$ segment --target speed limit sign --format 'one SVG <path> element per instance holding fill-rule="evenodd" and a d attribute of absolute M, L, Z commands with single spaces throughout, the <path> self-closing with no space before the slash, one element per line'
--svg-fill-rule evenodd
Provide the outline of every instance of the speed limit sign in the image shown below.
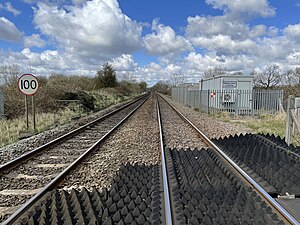
<path fill-rule="evenodd" d="M 19 89 L 23 94 L 28 96 L 33 95 L 36 93 L 39 87 L 38 81 L 36 77 L 34 75 L 30 74 L 24 74 L 19 78 L 18 83 L 18 87 Z"/>

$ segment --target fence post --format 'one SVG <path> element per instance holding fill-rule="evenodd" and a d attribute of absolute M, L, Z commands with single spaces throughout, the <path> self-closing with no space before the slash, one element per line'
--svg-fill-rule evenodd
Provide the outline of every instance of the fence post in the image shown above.
<path fill-rule="evenodd" d="M 279 106 L 278 105 L 279 109 L 280 114 L 281 113 L 285 113 L 282 102 L 282 100 L 279 96 L 278 100 L 278 104 Z"/>
<path fill-rule="evenodd" d="M 210 114 L 210 109 L 209 111 L 210 103 L 210 91 L 208 88 L 208 90 L 207 94 L 208 92 L 207 97 L 207 113 Z"/>
<path fill-rule="evenodd" d="M 202 110 L 202 88 L 199 92 L 199 110 L 203 111 Z"/>
<path fill-rule="evenodd" d="M 184 90 L 184 102 L 183 102 L 185 106 L 187 103 L 187 89 L 185 86 L 183 90 Z"/>
<path fill-rule="evenodd" d="M 287 109 L 286 126 L 286 133 L 285 138 L 287 145 L 290 145 L 292 141 L 292 135 L 293 125 L 292 110 L 294 110 L 295 99 L 293 95 L 289 95 L 288 100 Z"/>
<path fill-rule="evenodd" d="M 236 116 L 240 113 L 238 111 L 239 97 L 240 97 L 239 94 L 240 94 L 239 90 L 231 90 L 232 92 L 232 94 L 235 98 L 233 105 L 234 104 L 235 111 L 234 115 Z"/>

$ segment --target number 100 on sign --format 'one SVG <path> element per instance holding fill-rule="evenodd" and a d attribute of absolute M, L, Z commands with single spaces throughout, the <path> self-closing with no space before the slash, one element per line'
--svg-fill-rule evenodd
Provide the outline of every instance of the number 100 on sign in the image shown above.
<path fill-rule="evenodd" d="M 25 74 L 21 76 L 18 81 L 18 85 L 19 89 L 23 94 L 28 95 L 34 95 L 38 89 L 39 85 L 38 84 L 37 78 L 34 75 L 30 74 Z"/>

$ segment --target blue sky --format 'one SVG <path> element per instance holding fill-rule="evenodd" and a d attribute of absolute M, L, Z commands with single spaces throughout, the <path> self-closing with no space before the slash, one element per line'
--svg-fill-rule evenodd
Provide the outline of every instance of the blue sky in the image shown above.
<path fill-rule="evenodd" d="M 293 69 L 300 66 L 300 0 L 279 1 L 255 0 L 191 0 L 187 1 L 179 0 L 153 0 L 149 1 L 133 0 L 44 0 L 40 1 L 32 0 L 16 0 L 12 1 L 0 0 L 0 65 L 18 64 L 23 72 L 28 72 L 29 62 L 35 75 L 47 76 L 52 73 L 60 73 L 68 75 L 76 74 L 92 76 L 106 62 L 111 63 L 117 71 L 120 79 L 128 74 L 140 81 L 145 81 L 151 85 L 159 81 L 166 81 L 171 79 L 172 74 L 181 73 L 190 81 L 198 81 L 207 69 L 215 67 L 220 67 L 230 71 L 240 71 L 248 75 L 253 69 L 262 70 L 269 64 L 274 63 L 278 64 L 282 70 Z"/>

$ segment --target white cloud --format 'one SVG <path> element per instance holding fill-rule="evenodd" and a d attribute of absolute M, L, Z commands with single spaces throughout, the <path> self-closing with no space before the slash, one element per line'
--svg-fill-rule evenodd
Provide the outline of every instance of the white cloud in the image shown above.
<path fill-rule="evenodd" d="M 21 12 L 21 11 L 16 9 L 12 6 L 11 2 L 6 2 L 3 7 L 3 8 L 9 12 L 10 12 L 15 16 L 19 15 Z"/>
<path fill-rule="evenodd" d="M 188 24 L 185 31 L 185 37 L 192 42 L 193 46 L 201 49 L 201 54 L 192 53 L 186 58 L 185 67 L 187 71 L 193 71 L 197 68 L 202 71 L 209 66 L 220 66 L 235 70 L 243 67 L 246 72 L 251 65 L 252 68 L 264 66 L 271 63 L 277 63 L 281 65 L 286 65 L 290 63 L 295 63 L 295 54 L 292 52 L 299 52 L 300 46 L 300 24 L 289 25 L 285 28 L 281 30 L 275 26 L 267 27 L 266 25 L 260 24 L 254 26 L 250 26 L 243 17 L 243 13 L 249 8 L 249 12 L 247 19 L 256 16 L 266 17 L 274 15 L 275 11 L 269 4 L 268 1 L 261 0 L 241 1 L 222 0 L 218 1 L 214 0 L 207 0 L 206 3 L 213 5 L 214 8 L 224 10 L 224 15 L 218 16 L 203 16 L 187 17 Z M 241 63 L 245 63 L 246 67 Z M 241 3 L 245 4 L 242 7 Z"/>
<path fill-rule="evenodd" d="M 230 36 L 234 39 L 243 39 L 247 37 L 250 31 L 248 26 L 242 22 L 241 21 L 231 20 L 232 19 L 225 15 L 224 16 L 220 16 L 210 17 L 212 16 L 205 17 L 201 16 L 189 17 L 187 19 L 188 24 L 186 28 L 186 36 L 191 39 L 196 38 L 200 36 L 205 36 L 210 37 L 221 34 Z"/>
<path fill-rule="evenodd" d="M 214 51 L 208 54 L 200 54 L 193 52 L 191 52 L 186 58 L 185 56 L 184 71 L 191 77 L 195 77 L 195 76 L 199 78 L 200 74 L 201 74 L 209 68 L 212 68 L 216 66 L 219 67 L 224 68 L 231 71 L 249 71 L 256 66 L 255 61 L 254 61 L 246 56 L 245 55 L 231 56 L 230 57 L 222 55 L 220 56 L 216 55 Z"/>
<path fill-rule="evenodd" d="M 268 35 L 268 36 L 272 37 L 276 37 L 278 35 L 279 31 L 280 30 L 276 27 L 272 26 L 268 28 L 268 33 L 267 31 Z"/>
<path fill-rule="evenodd" d="M 0 17 L 0 39 L 4 40 L 17 42 L 21 40 L 23 33 L 17 29 L 17 28 L 12 22 L 7 19 L 3 17 Z"/>
<path fill-rule="evenodd" d="M 39 34 L 31 34 L 33 35 L 24 37 L 24 47 L 28 48 L 31 47 L 37 47 L 41 48 L 45 46 L 46 43 L 45 40 L 42 39 Z"/>
<path fill-rule="evenodd" d="M 25 48 L 19 53 L 12 52 L 9 57 L 6 61 L 8 64 L 12 62 L 21 64 L 26 65 L 26 68 L 28 68 L 29 62 L 32 67 L 35 74 L 40 75 L 48 75 L 53 72 L 58 73 L 62 73 L 67 75 L 82 74 L 91 74 L 96 67 L 90 66 L 80 61 L 69 55 L 58 50 L 46 50 L 40 53 L 36 52 L 32 52 L 29 48 Z"/>
<path fill-rule="evenodd" d="M 284 33 L 289 37 L 295 41 L 299 43 L 300 43 L 300 23 L 297 24 L 289 25 L 284 29 Z"/>
<path fill-rule="evenodd" d="M 37 27 L 43 34 L 53 38 L 57 41 L 60 47 L 70 54 L 84 58 L 90 57 L 96 59 L 108 59 L 116 55 L 129 53 L 141 47 L 141 34 L 142 28 L 137 22 L 133 21 L 128 17 L 122 13 L 116 0 L 92 0 L 94 1 L 89 1 L 82 7 L 70 7 L 68 11 L 42 3 L 38 3 L 38 7 L 35 11 L 34 21 Z"/>
<path fill-rule="evenodd" d="M 300 48 L 297 50 L 295 50 L 287 56 L 288 65 L 292 65 L 299 66 L 300 58 Z"/>
<path fill-rule="evenodd" d="M 131 71 L 135 69 L 138 65 L 134 60 L 132 55 L 126 54 L 124 54 L 119 57 L 115 58 L 110 61 L 110 63 L 113 67 L 115 70 L 120 71 Z"/>
<path fill-rule="evenodd" d="M 152 24 L 152 33 L 145 36 L 144 39 L 145 47 L 148 52 L 153 55 L 160 55 L 160 56 L 164 55 L 177 54 L 185 51 L 189 51 L 193 49 L 189 41 L 188 41 L 183 37 L 178 35 L 177 36 L 175 32 L 171 27 L 162 25 L 163 24 L 158 24 L 158 20 L 154 20 Z"/>
<path fill-rule="evenodd" d="M 237 0 L 207 0 L 205 1 L 216 9 L 223 10 L 223 15 L 215 16 L 200 16 L 188 17 L 184 36 L 177 33 L 176 28 L 161 24 L 156 19 L 150 24 L 137 22 L 124 15 L 119 6 L 117 0 L 40 0 L 22 0 L 31 3 L 37 3 L 34 13 L 34 22 L 39 33 L 24 37 L 24 48 L 22 52 L 4 51 L 0 49 L 0 62 L 24 64 L 24 69 L 28 69 L 29 60 L 36 73 L 46 75 L 52 72 L 67 74 L 94 74 L 104 63 L 109 62 L 121 74 L 130 74 L 138 81 L 147 81 L 151 86 L 159 81 L 169 81 L 173 73 L 184 73 L 188 81 L 198 81 L 205 70 L 215 66 L 248 73 L 254 68 L 262 68 L 271 63 L 275 63 L 286 69 L 299 66 L 300 52 L 300 24 L 291 24 L 282 29 L 272 26 L 268 27 L 262 24 L 250 25 L 248 20 L 257 17 L 266 17 L 275 15 L 275 9 L 265 0 L 251 0 L 247 1 Z M 13 23 L 4 18 L 0 18 L 0 38 L 7 40 L 22 39 L 22 34 Z M 156 57 L 155 62 L 142 66 L 138 66 L 138 59 L 131 56 L 137 49 Z M 41 37 L 45 37 L 56 44 L 57 48 L 40 52 L 31 52 L 30 47 L 45 47 L 45 42 Z M 142 28 L 147 26 L 152 28 L 151 32 L 142 37 Z"/>
<path fill-rule="evenodd" d="M 85 3 L 89 0 L 72 0 L 72 3 L 76 5 L 80 5 Z"/>
<path fill-rule="evenodd" d="M 29 4 L 33 4 L 41 2 L 52 5 L 62 5 L 69 4 L 70 2 L 70 0 L 22 0 L 26 3 Z"/>
<path fill-rule="evenodd" d="M 253 52 L 253 48 L 257 47 L 256 46 L 256 43 L 249 39 L 243 40 L 245 41 L 240 41 L 232 40 L 230 36 L 220 34 L 209 38 L 205 37 L 201 37 L 195 38 L 193 42 L 196 46 L 207 49 L 207 50 L 212 51 L 217 51 L 219 55 L 220 54 L 231 55 L 231 54 L 235 55 L 243 53 L 249 53 Z"/>
<path fill-rule="evenodd" d="M 152 62 L 142 67 L 138 67 L 133 73 L 138 81 L 145 81 L 151 86 L 160 81 L 165 81 L 166 83 L 169 79 L 170 80 L 171 75 L 173 72 L 175 67 L 176 70 L 180 70 L 180 65 L 175 66 L 177 67 L 171 65 L 167 66 L 163 66 L 157 63 Z"/>
<path fill-rule="evenodd" d="M 251 38 L 254 38 L 266 35 L 267 33 L 267 27 L 264 25 L 257 25 L 253 27 L 249 34 L 250 39 Z"/>
<path fill-rule="evenodd" d="M 21 11 L 16 9 L 12 6 L 11 2 L 6 2 L 4 5 L 0 3 L 0 9 L 3 9 L 11 13 L 15 16 L 19 15 L 21 12 Z"/>
<path fill-rule="evenodd" d="M 205 2 L 213 6 L 213 8 L 218 9 L 224 10 L 225 13 L 235 18 L 244 19 L 255 17 L 257 16 L 264 17 L 274 16 L 275 15 L 275 11 L 274 7 L 270 6 L 268 0 L 246 0 L 248 1 L 240 0 L 206 0 Z"/>

